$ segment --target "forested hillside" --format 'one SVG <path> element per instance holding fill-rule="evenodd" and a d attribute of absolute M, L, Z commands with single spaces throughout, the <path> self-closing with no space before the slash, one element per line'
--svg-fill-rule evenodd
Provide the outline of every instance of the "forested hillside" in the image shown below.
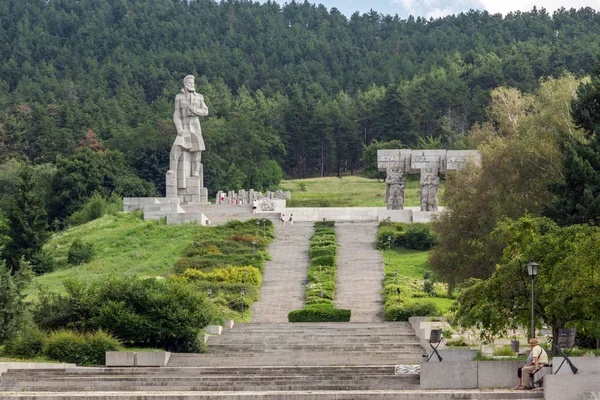
<path fill-rule="evenodd" d="M 560 10 L 550 16 L 544 9 L 504 16 L 475 11 L 434 20 L 372 13 L 347 18 L 337 10 L 294 1 L 283 6 L 273 2 L 187 0 L 5 0 L 0 5 L 0 163 L 12 159 L 59 165 L 54 192 L 60 191 L 79 163 L 98 165 L 111 170 L 105 192 L 142 195 L 152 192 L 138 177 L 163 191 L 164 175 L 175 130 L 171 120 L 174 100 L 185 74 L 196 74 L 198 91 L 204 94 L 211 115 L 202 121 L 207 148 L 203 158 L 208 190 L 247 188 L 265 189 L 276 186 L 283 175 L 293 178 L 335 174 L 360 168 L 363 148 L 374 140 L 400 140 L 405 147 L 421 146 L 459 148 L 467 146 L 465 135 L 474 122 L 482 120 L 491 89 L 504 84 L 530 93 L 538 86 L 538 78 L 570 71 L 580 75 L 588 73 L 600 51 L 600 15 L 592 9 Z M 89 147 L 94 154 L 76 154 L 81 147 Z M 80 190 L 87 199 L 95 189 L 91 187 Z M 63 205 L 70 200 L 59 196 L 55 201 Z M 70 211 L 59 210 L 54 215 L 62 217 Z"/>

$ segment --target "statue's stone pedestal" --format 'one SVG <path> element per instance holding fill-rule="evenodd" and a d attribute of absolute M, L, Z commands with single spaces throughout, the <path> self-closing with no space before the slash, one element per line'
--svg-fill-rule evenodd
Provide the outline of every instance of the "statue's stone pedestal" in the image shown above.
<path fill-rule="evenodd" d="M 192 203 L 205 205 L 209 204 L 208 199 L 208 192 L 207 188 L 203 187 L 203 169 L 201 164 L 199 176 L 187 176 L 183 183 L 177 181 L 177 175 L 175 171 L 169 170 L 166 175 L 166 198 L 178 198 L 182 204 L 187 204 Z"/>
<path fill-rule="evenodd" d="M 378 220 L 380 221 L 389 220 L 390 222 L 394 222 L 409 223 L 413 222 L 413 211 L 406 209 L 401 210 L 397 210 L 379 209 L 379 215 Z"/>

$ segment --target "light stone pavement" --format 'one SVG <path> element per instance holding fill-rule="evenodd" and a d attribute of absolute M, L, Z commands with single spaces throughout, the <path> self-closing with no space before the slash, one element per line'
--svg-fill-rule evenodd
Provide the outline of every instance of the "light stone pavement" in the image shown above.
<path fill-rule="evenodd" d="M 292 225 L 275 222 L 275 241 L 267 248 L 273 260 L 266 261 L 261 290 L 261 299 L 252 306 L 253 317 L 251 323 L 288 323 L 287 315 L 290 311 L 303 308 L 305 299 L 305 285 L 307 281 L 307 277 L 309 262 L 309 240 L 314 231 L 313 223 L 296 223 Z"/>
<path fill-rule="evenodd" d="M 336 223 L 335 227 L 338 246 L 337 274 L 335 299 L 334 303 L 336 308 L 352 309 L 351 322 L 378 322 L 383 321 L 383 298 L 381 293 L 384 276 L 384 266 L 382 256 L 376 248 L 376 235 L 378 227 L 377 223 Z"/>

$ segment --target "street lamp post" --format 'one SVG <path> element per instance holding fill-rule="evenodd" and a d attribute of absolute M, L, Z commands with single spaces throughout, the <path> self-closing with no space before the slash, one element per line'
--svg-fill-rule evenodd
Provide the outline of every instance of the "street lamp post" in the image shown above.
<path fill-rule="evenodd" d="M 243 289 L 241 290 L 242 304 L 242 311 L 241 309 L 242 315 L 242 320 L 244 317 L 244 302 L 245 290 Z"/>
<path fill-rule="evenodd" d="M 266 219 L 264 219 L 262 220 L 263 224 L 263 236 L 266 240 Z"/>
<path fill-rule="evenodd" d="M 258 231 L 260 223 L 260 220 L 256 220 L 256 236 L 258 236 Z"/>
<path fill-rule="evenodd" d="M 213 289 L 209 288 L 208 287 L 207 292 L 209 299 L 212 294 L 212 290 Z"/>
<path fill-rule="evenodd" d="M 531 278 L 531 325 L 530 338 L 535 338 L 535 330 L 534 307 L 534 279 L 538 272 L 539 264 L 535 263 L 534 261 L 530 261 L 527 265 L 527 270 L 528 274 Z"/>
<path fill-rule="evenodd" d="M 256 241 L 252 241 L 252 250 L 253 248 L 252 254 L 253 259 L 255 254 L 255 249 Z"/>
<path fill-rule="evenodd" d="M 387 237 L 388 243 L 388 265 L 391 265 L 391 243 L 392 237 L 390 236 Z"/>

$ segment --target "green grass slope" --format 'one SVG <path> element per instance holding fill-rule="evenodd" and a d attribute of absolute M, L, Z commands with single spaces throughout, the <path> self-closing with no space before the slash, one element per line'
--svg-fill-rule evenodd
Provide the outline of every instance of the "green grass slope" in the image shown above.
<path fill-rule="evenodd" d="M 62 282 L 68 278 L 76 278 L 86 281 L 100 279 L 112 275 L 146 277 L 167 276 L 173 273 L 173 266 L 181 256 L 184 249 L 194 238 L 200 226 L 191 224 L 173 226 L 156 221 L 142 221 L 140 213 L 118 213 L 114 215 L 108 215 L 83 225 L 71 228 L 52 237 L 46 247 L 56 258 L 58 267 L 56 271 L 35 278 L 29 294 L 35 295 L 35 285 L 42 285 L 54 291 L 62 291 Z M 96 253 L 91 262 L 77 266 L 70 266 L 67 262 L 67 256 L 70 245 L 77 238 L 93 243 Z"/>
<path fill-rule="evenodd" d="M 402 248 L 388 250 L 381 250 L 384 259 L 386 279 L 386 282 L 395 284 L 399 286 L 401 290 L 401 299 L 422 299 L 434 303 L 441 313 L 445 314 L 454 303 L 453 299 L 441 297 L 433 297 L 428 295 L 424 292 L 423 279 L 425 273 L 431 271 L 431 267 L 428 262 L 429 251 L 420 251 Z M 434 288 L 439 295 L 445 295 L 447 289 L 444 285 L 437 283 Z M 394 273 L 397 269 L 398 273 Z"/>

